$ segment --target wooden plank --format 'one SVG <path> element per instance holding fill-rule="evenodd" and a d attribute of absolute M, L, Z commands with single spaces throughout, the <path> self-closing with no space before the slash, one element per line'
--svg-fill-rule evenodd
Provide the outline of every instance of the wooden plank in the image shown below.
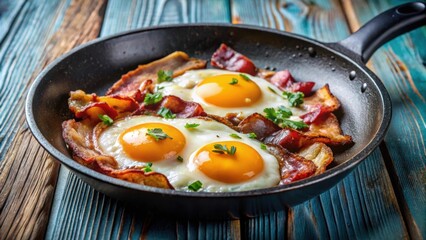
<path fill-rule="evenodd" d="M 96 191 L 62 167 L 58 183 L 58 188 L 55 194 L 55 202 L 53 206 L 46 238 L 51 239 L 62 239 L 66 238 L 75 239 L 127 239 L 150 238 L 154 239 L 171 238 L 184 238 L 193 239 L 197 238 L 230 239 L 240 239 L 240 226 L 238 221 L 203 222 L 195 221 L 177 221 L 149 215 L 134 211 L 130 208 Z M 165 1 L 130 1 L 110 0 L 107 6 L 101 33 L 101 37 L 123 31 L 146 26 L 188 22 L 230 22 L 229 2 L 225 1 L 199 1 L 195 0 Z"/>
<path fill-rule="evenodd" d="M 100 18 L 97 14 L 102 7 L 102 2 L 76 1 L 72 2 L 70 6 L 68 2 L 46 1 L 27 1 L 14 19 L 0 47 L 0 56 L 2 60 L 0 72 L 2 82 L 0 130 L 8 129 L 9 130 L 2 142 L 2 156 L 0 180 L 0 206 L 2 210 L 0 214 L 0 239 L 38 239 L 44 236 L 46 229 L 58 171 L 58 163 L 52 160 L 31 135 L 26 125 L 23 111 L 24 101 L 24 95 L 29 85 L 39 71 L 49 62 L 74 46 L 97 36 L 99 29 Z M 83 31 L 79 31 L 88 20 L 94 23 Z M 58 29 L 59 23 L 64 19 L 69 24 Z M 9 145 L 8 152 L 4 151 Z M 72 35 L 72 42 L 68 39 Z"/>
<path fill-rule="evenodd" d="M 25 86 L 39 62 L 42 55 L 42 51 L 48 38 L 53 32 L 56 18 L 56 14 L 60 13 L 61 4 L 55 3 L 46 4 L 30 2 L 20 3 L 11 1 L 10 3 L 2 2 L 4 9 L 10 11 L 0 17 L 1 24 L 0 41 L 0 57 L 1 61 L 0 68 L 0 79 L 1 79 L 0 92 L 0 160 L 4 159 L 7 150 L 16 134 L 19 126 L 16 120 L 22 114 L 23 104 L 19 105 L 18 103 L 24 95 Z M 35 26 L 30 26 L 30 22 L 40 18 L 42 16 L 46 16 L 46 21 Z M 56 10 L 50 12 L 49 8 Z M 18 61 L 18 59 L 26 59 L 23 61 Z"/>
<path fill-rule="evenodd" d="M 426 151 L 425 143 L 426 133 L 426 102 L 425 98 L 426 86 L 425 78 L 426 74 L 426 26 L 416 30 L 395 39 L 386 44 L 374 54 L 371 61 L 373 69 L 382 80 L 390 94 L 393 105 L 393 115 L 390 127 L 385 139 L 386 145 L 382 145 L 382 150 L 390 154 L 387 166 L 391 176 L 405 221 L 411 237 L 415 239 L 426 238 L 426 191 L 425 187 Z M 363 24 L 382 11 L 408 1 L 382 0 L 378 1 L 344 1 L 347 11 L 353 11 L 355 17 L 348 18 L 355 31 L 360 25 L 356 23 Z"/>
<path fill-rule="evenodd" d="M 391 235 L 395 238 L 404 238 L 408 236 L 398 205 L 389 176 L 386 170 L 382 155 L 378 149 L 362 163 L 353 173 L 332 189 L 305 203 L 289 209 L 287 217 L 287 226 L 284 226 L 282 221 L 274 221 L 267 217 L 253 219 L 241 222 L 241 226 L 256 226 L 256 232 L 269 232 L 273 229 L 281 229 L 287 227 L 287 233 L 279 236 L 279 238 L 321 239 L 334 238 L 387 238 Z M 234 21 L 282 29 L 324 41 L 336 41 L 348 36 L 350 31 L 345 20 L 345 16 L 340 4 L 337 0 L 298 1 L 263 1 L 262 5 L 255 1 L 249 1 L 235 0 L 232 9 Z M 242 236 L 255 236 L 250 228 L 242 228 Z M 268 224 L 263 223 L 268 220 Z"/>
<path fill-rule="evenodd" d="M 23 0 L 17 1 L 12 0 L 10 1 L 4 1 L 0 2 L 0 22 L 2 23 L 0 26 L 0 43 L 2 42 L 4 38 L 11 29 L 11 26 L 14 22 L 17 16 L 18 16 L 24 5 L 24 1 Z"/>

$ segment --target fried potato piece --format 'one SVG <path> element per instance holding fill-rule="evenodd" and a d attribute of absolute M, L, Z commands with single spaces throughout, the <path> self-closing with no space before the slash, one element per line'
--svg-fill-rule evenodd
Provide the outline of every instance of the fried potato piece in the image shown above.
<path fill-rule="evenodd" d="M 312 161 L 316 166 L 317 168 L 315 174 L 316 175 L 323 173 L 326 169 L 326 168 L 333 160 L 334 159 L 332 150 L 327 146 L 323 143 L 317 143 L 312 143 L 314 144 L 305 147 L 296 153 L 298 155 L 303 157 L 308 160 Z"/>
<path fill-rule="evenodd" d="M 120 117 L 124 115 L 129 114 L 139 108 L 139 104 L 132 98 L 124 96 L 113 95 L 111 96 L 103 96 L 99 97 L 94 94 L 87 94 L 81 90 L 80 90 L 70 92 L 70 97 L 68 100 L 69 109 L 75 114 L 76 118 L 85 119 L 89 119 L 92 124 L 97 124 L 100 120 L 98 116 L 101 114 L 105 114 L 114 119 Z"/>
<path fill-rule="evenodd" d="M 113 96 L 104 96 L 98 97 L 98 101 L 107 103 L 107 104 L 119 113 L 130 112 L 135 110 L 138 109 L 139 105 L 133 98 L 120 96 L 116 95 L 111 95 Z"/>
<path fill-rule="evenodd" d="M 163 58 L 143 65 L 139 65 L 138 68 L 125 74 L 108 90 L 106 94 L 109 95 L 117 94 L 122 96 L 126 96 L 135 97 L 141 85 L 145 80 L 151 79 L 155 84 L 157 81 L 157 71 L 162 70 L 168 71 L 169 70 L 173 71 L 173 77 L 176 77 L 184 73 L 189 70 L 205 68 L 206 64 L 206 61 L 201 59 L 191 58 L 185 53 L 180 51 L 176 51 Z"/>

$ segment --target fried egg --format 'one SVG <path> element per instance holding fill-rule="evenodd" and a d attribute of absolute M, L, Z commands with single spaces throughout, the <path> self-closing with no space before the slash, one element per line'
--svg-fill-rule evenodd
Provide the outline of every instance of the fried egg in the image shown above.
<path fill-rule="evenodd" d="M 103 130 L 95 141 L 103 154 L 113 156 L 121 169 L 132 167 L 143 167 L 151 164 L 151 170 L 165 175 L 174 188 L 178 190 L 189 191 L 188 186 L 197 181 L 202 183 L 201 191 L 210 192 L 225 192 L 250 190 L 275 186 L 280 182 L 279 165 L 277 159 L 267 151 L 262 149 L 260 142 L 236 131 L 221 123 L 211 120 L 199 118 L 183 119 L 167 119 L 151 116 L 132 116 L 117 121 Z M 152 135 L 155 130 L 157 138 Z"/>
<path fill-rule="evenodd" d="M 299 116 L 305 113 L 300 109 L 292 107 L 288 101 L 278 94 L 282 92 L 276 86 L 261 78 L 241 73 L 222 70 L 210 69 L 196 70 L 189 71 L 169 82 L 164 82 L 157 84 L 157 88 L 162 92 L 163 96 L 170 95 L 175 95 L 187 101 L 194 101 L 202 105 L 206 113 L 224 116 L 228 113 L 238 113 L 242 118 L 256 112 L 261 114 L 265 108 L 276 108 L 280 106 L 284 106 L 292 109 L 293 115 L 290 119 L 296 121 L 300 121 Z"/>

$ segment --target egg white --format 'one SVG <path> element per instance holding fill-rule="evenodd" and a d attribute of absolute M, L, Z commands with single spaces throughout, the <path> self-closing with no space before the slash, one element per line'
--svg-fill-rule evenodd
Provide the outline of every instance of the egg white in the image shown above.
<path fill-rule="evenodd" d="M 261 142 L 250 138 L 243 134 L 239 133 L 225 125 L 215 121 L 197 118 L 183 119 L 167 119 L 151 116 L 132 116 L 114 122 L 113 125 L 107 128 L 101 133 L 96 141 L 103 154 L 109 155 L 114 157 L 118 163 L 119 168 L 127 168 L 133 166 L 143 166 L 147 163 L 140 162 L 132 159 L 125 154 L 119 141 L 119 137 L 121 133 L 130 127 L 144 123 L 159 123 L 168 124 L 180 130 L 186 139 L 186 144 L 183 150 L 170 158 L 161 161 L 153 162 L 152 170 L 164 174 L 175 189 L 179 190 L 188 191 L 188 185 L 198 180 L 202 182 L 203 186 L 202 191 L 209 192 L 219 192 L 242 191 L 276 186 L 280 180 L 279 165 L 277 159 L 267 151 L 261 149 Z M 234 184 L 229 184 L 214 180 L 208 177 L 200 171 L 194 164 L 193 158 L 198 149 L 207 144 L 215 141 L 240 141 L 249 145 L 261 155 L 264 161 L 264 168 L 258 175 L 248 181 Z M 184 127 L 186 123 L 195 123 L 201 125 L 194 129 L 188 129 Z M 230 136 L 232 133 L 240 135 L 241 139 L 236 139 Z M 183 157 L 183 162 L 177 161 L 177 156 Z"/>
<path fill-rule="evenodd" d="M 299 108 L 291 107 L 290 102 L 279 95 L 282 91 L 275 86 L 264 79 L 246 74 L 253 81 L 258 85 L 261 90 L 262 94 L 259 100 L 252 104 L 251 106 L 234 108 L 228 108 L 220 107 L 207 103 L 201 98 L 196 93 L 194 90 L 198 83 L 200 83 L 204 78 L 226 74 L 239 74 L 241 73 L 231 71 L 212 69 L 204 69 L 202 70 L 194 70 L 188 71 L 182 75 L 175 78 L 169 82 L 164 82 L 157 84 L 163 96 L 170 95 L 175 95 L 187 101 L 194 101 L 200 104 L 207 113 L 222 116 L 224 116 L 228 113 L 236 113 L 242 117 L 246 117 L 251 114 L 256 112 L 261 114 L 265 108 L 276 108 L 280 106 L 284 106 L 292 110 L 293 116 L 290 117 L 290 120 L 297 121 L 302 121 L 298 116 L 307 113 Z"/>

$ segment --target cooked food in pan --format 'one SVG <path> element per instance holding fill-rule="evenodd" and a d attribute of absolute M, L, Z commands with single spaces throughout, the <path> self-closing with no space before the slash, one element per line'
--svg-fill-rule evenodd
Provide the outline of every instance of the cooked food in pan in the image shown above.
<path fill-rule="evenodd" d="M 161 59 L 142 65 L 124 75 L 102 96 L 88 94 L 81 90 L 71 91 L 68 105 L 76 118 L 63 122 L 63 137 L 75 160 L 99 172 L 116 178 L 149 186 L 187 191 L 221 192 L 240 191 L 271 187 L 289 183 L 323 173 L 333 160 L 333 148 L 350 146 L 353 138 L 343 134 L 334 112 L 341 106 L 338 99 L 331 94 L 328 84 L 313 91 L 315 82 L 296 81 L 288 70 L 275 72 L 260 69 L 247 57 L 222 44 L 211 58 L 211 66 L 217 69 L 206 69 L 206 60 L 191 58 L 183 52 L 175 52 Z"/>

